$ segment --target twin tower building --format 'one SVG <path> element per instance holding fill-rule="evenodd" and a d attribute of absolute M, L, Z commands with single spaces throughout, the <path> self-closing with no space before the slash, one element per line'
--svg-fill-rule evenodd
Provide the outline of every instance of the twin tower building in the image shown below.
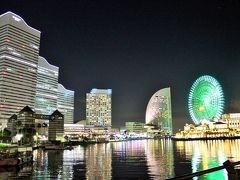
<path fill-rule="evenodd" d="M 58 83 L 59 68 L 48 63 L 47 60 L 39 55 L 40 39 L 41 32 L 27 25 L 25 21 L 19 16 L 11 12 L 7 12 L 7 13 L 0 15 L 0 124 L 2 128 L 6 127 L 9 117 L 18 112 L 24 107 L 28 106 L 36 112 L 36 113 L 50 115 L 57 109 L 64 115 L 64 123 L 73 123 L 74 101 L 74 91 L 65 89 L 64 86 Z"/>

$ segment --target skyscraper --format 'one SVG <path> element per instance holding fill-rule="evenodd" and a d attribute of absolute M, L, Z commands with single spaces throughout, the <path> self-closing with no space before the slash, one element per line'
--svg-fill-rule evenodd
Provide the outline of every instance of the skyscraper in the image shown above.
<path fill-rule="evenodd" d="M 0 15 L 0 121 L 5 128 L 9 117 L 19 111 L 27 105 L 34 110 L 34 100 L 36 93 L 37 70 L 38 58 L 39 54 L 40 36 L 41 32 L 27 25 L 25 21 L 19 16 L 11 12 L 7 12 L 7 13 Z"/>
<path fill-rule="evenodd" d="M 88 125 L 103 126 L 111 127 L 111 102 L 112 90 L 110 89 L 92 89 L 90 93 L 87 93 L 86 98 L 86 117 L 87 123 Z"/>
<path fill-rule="evenodd" d="M 42 114 L 49 115 L 53 113 L 57 108 L 57 102 L 58 82 L 58 78 L 59 68 L 48 63 L 46 59 L 40 56 L 39 57 L 38 61 L 37 78 L 36 94 L 35 101 L 35 112 L 38 114 Z"/>
<path fill-rule="evenodd" d="M 74 123 L 74 91 L 69 90 L 65 89 L 63 85 L 59 84 L 58 85 L 57 102 L 57 108 L 64 116 L 64 122 L 65 124 L 69 124 Z"/>
<path fill-rule="evenodd" d="M 170 88 L 165 88 L 156 92 L 151 98 L 148 104 L 146 112 L 146 124 L 151 124 L 155 125 L 159 128 L 164 131 L 165 134 L 172 134 L 172 120 L 171 101 L 171 93 Z"/>

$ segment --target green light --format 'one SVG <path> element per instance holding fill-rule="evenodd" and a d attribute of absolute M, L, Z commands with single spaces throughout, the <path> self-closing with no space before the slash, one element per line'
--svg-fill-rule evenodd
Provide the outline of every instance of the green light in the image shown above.
<path fill-rule="evenodd" d="M 221 86 L 216 79 L 210 76 L 207 75 L 199 77 L 192 86 L 190 91 L 188 104 L 189 108 L 190 115 L 195 124 L 199 124 L 201 120 L 205 119 L 210 120 L 215 117 L 215 118 L 219 119 L 221 117 L 223 110 L 224 105 L 224 101 L 223 92 Z"/>

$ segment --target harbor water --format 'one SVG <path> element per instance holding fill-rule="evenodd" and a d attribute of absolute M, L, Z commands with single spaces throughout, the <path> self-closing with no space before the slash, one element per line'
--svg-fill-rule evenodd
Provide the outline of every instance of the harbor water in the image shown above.
<path fill-rule="evenodd" d="M 150 139 L 146 140 L 137 140 L 105 143 L 91 144 L 83 146 L 75 146 L 73 150 L 50 150 L 46 151 L 39 149 L 34 151 L 34 160 L 33 164 L 29 164 L 19 168 L 0 168 L 0 177 L 3 179 L 19 178 L 26 179 L 87 179 L 91 180 L 130 179 L 154 179 L 158 180 L 170 178 L 203 170 L 219 166 L 227 160 L 234 161 L 240 161 L 240 140 L 216 140 L 194 141 L 174 141 L 170 139 L 159 139 L 157 140 Z M 227 174 L 226 170 L 220 170 L 194 179 L 214 179 L 222 180 L 227 179 Z"/>

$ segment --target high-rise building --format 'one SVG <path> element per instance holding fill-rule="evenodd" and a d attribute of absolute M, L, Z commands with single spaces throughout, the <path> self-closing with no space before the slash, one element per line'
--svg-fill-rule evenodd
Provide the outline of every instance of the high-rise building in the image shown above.
<path fill-rule="evenodd" d="M 146 124 L 151 124 L 156 125 L 159 129 L 163 130 L 165 134 L 172 134 L 172 120 L 171 101 L 171 95 L 170 88 L 165 88 L 156 92 L 151 98 L 148 104 L 146 112 Z"/>
<path fill-rule="evenodd" d="M 39 54 L 40 36 L 41 32 L 27 25 L 25 21 L 19 16 L 11 12 L 7 12 L 7 13 L 0 15 L 0 122 L 4 128 L 6 127 L 7 121 L 13 114 L 20 111 L 23 107 L 28 106 L 33 109 L 34 109 L 36 91 L 37 71 L 38 58 Z"/>
<path fill-rule="evenodd" d="M 39 57 L 38 61 L 37 78 L 36 94 L 35 101 L 35 112 L 38 114 L 42 114 L 49 115 L 53 113 L 57 108 L 57 103 L 58 83 L 58 78 L 59 68 L 48 63 L 46 59 L 40 56 Z"/>
<path fill-rule="evenodd" d="M 87 125 L 103 126 L 110 127 L 111 127 L 111 102 L 112 90 L 110 89 L 92 89 L 90 93 L 87 93 L 86 98 L 86 117 Z"/>
<path fill-rule="evenodd" d="M 58 85 L 57 102 L 57 108 L 64 116 L 64 124 L 69 124 L 74 123 L 74 91 L 69 90 L 65 89 L 63 85 L 59 84 Z"/>

